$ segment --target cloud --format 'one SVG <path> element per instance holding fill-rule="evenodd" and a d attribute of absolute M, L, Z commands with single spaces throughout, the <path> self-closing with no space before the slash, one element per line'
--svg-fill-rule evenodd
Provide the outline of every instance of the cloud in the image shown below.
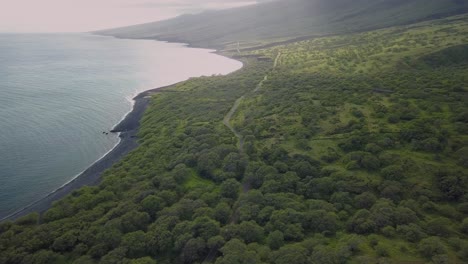
<path fill-rule="evenodd" d="M 0 0 L 0 32 L 78 32 L 87 31 L 138 24 L 171 18 L 186 13 L 195 13 L 206 10 L 236 7 L 266 1 L 264 0 L 39 0 Z"/>
<path fill-rule="evenodd" d="M 144 8 L 171 8 L 179 10 L 195 10 L 218 9 L 229 8 L 243 6 L 253 4 L 260 2 L 264 2 L 266 0 L 154 0 L 150 1 L 146 0 L 147 1 L 137 3 L 133 3 L 127 6 L 133 7 Z"/>

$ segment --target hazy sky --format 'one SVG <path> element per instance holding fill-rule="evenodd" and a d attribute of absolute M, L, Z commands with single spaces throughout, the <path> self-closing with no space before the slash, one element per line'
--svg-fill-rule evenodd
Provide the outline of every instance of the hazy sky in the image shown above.
<path fill-rule="evenodd" d="M 148 22 L 169 18 L 185 13 L 192 13 L 207 9 L 218 9 L 238 6 L 250 4 L 254 4 L 258 0 L 0 0 L 0 32 L 79 32 L 123 26 Z"/>

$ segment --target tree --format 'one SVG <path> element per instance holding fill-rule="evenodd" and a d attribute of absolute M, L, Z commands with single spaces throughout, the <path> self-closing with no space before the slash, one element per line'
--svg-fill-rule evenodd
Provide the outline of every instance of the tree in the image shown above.
<path fill-rule="evenodd" d="M 170 231 L 166 230 L 155 230 L 153 231 L 152 231 L 147 234 L 148 238 L 147 237 L 148 241 L 147 245 L 148 251 L 151 255 L 155 256 L 162 253 L 166 253 L 170 251 L 173 247 L 173 237 Z"/>
<path fill-rule="evenodd" d="M 467 218 L 463 219 L 463 220 L 461 224 L 461 228 L 460 228 L 463 233 L 468 234 L 468 218 Z"/>
<path fill-rule="evenodd" d="M 403 168 L 399 165 L 391 165 L 382 169 L 381 172 L 382 176 L 387 180 L 392 180 L 397 181 L 403 179 L 405 176 L 403 170 Z"/>
<path fill-rule="evenodd" d="M 382 245 L 377 245 L 375 248 L 375 250 L 378 256 L 383 257 L 388 257 L 389 255 L 389 253 L 387 247 L 386 247 Z"/>
<path fill-rule="evenodd" d="M 337 257 L 334 251 L 329 248 L 322 245 L 317 245 L 314 249 L 310 257 L 311 261 L 310 263 L 315 264 L 331 264 L 338 263 Z M 342 262 L 345 263 L 347 262 Z"/>
<path fill-rule="evenodd" d="M 303 177 L 310 176 L 315 177 L 319 174 L 317 169 L 312 166 L 309 162 L 305 161 L 300 161 L 290 168 L 294 171 L 295 171 L 300 178 L 305 178 Z"/>
<path fill-rule="evenodd" d="M 371 216 L 372 220 L 376 225 L 378 230 L 386 226 L 394 226 L 395 222 L 395 215 L 394 204 L 390 201 L 385 199 L 381 199 L 371 208 L 372 218 Z"/>
<path fill-rule="evenodd" d="M 335 180 L 331 177 L 323 177 L 321 178 L 317 178 L 311 179 L 307 178 L 304 180 L 309 180 L 306 184 L 302 185 L 298 184 L 300 189 L 302 186 L 304 196 L 307 198 L 324 199 L 329 199 L 328 197 L 334 193 L 337 187 L 337 184 Z"/>
<path fill-rule="evenodd" d="M 284 236 L 282 232 L 277 230 L 272 232 L 268 235 L 268 236 L 266 240 L 267 245 L 273 250 L 276 250 L 283 246 L 285 242 L 284 241 Z"/>
<path fill-rule="evenodd" d="M 14 224 L 10 221 L 2 221 L 4 222 L 0 222 L 0 235 L 1 235 L 10 229 L 13 225 Z"/>
<path fill-rule="evenodd" d="M 436 255 L 445 254 L 447 251 L 445 247 L 438 237 L 430 237 L 424 239 L 419 242 L 418 248 L 419 252 L 426 258 L 430 258 Z"/>
<path fill-rule="evenodd" d="M 226 172 L 230 172 L 235 173 L 236 177 L 238 178 L 242 176 L 245 170 L 246 166 L 246 161 L 242 158 L 240 154 L 232 152 L 227 155 L 224 159 L 223 164 L 223 170 Z"/>
<path fill-rule="evenodd" d="M 448 218 L 439 217 L 429 221 L 427 224 L 427 230 L 429 234 L 436 236 L 448 237 L 452 232 L 451 227 L 450 229 L 451 223 L 451 222 Z"/>
<path fill-rule="evenodd" d="M 374 204 L 376 202 L 377 198 L 373 193 L 369 192 L 365 192 L 359 195 L 358 195 L 354 198 L 355 204 L 356 207 L 362 209 L 367 209 L 371 208 Z"/>
<path fill-rule="evenodd" d="M 336 214 L 333 212 L 328 212 L 324 210 L 313 210 L 307 213 L 307 226 L 306 228 L 315 232 L 321 233 L 322 232 L 327 231 L 332 234 L 335 233 L 336 230 L 338 226 L 338 220 Z"/>
<path fill-rule="evenodd" d="M 348 162 L 347 167 L 349 169 L 360 169 L 375 170 L 379 168 L 380 168 L 381 164 L 380 160 L 374 155 L 368 152 L 358 151 L 347 153 L 346 160 Z"/>
<path fill-rule="evenodd" d="M 38 223 L 39 219 L 39 214 L 37 213 L 31 213 L 16 220 L 15 223 L 19 225 L 33 225 Z"/>
<path fill-rule="evenodd" d="M 221 191 L 221 195 L 224 197 L 233 199 L 237 199 L 240 189 L 241 186 L 239 182 L 234 179 L 228 179 L 222 183 L 220 187 Z"/>
<path fill-rule="evenodd" d="M 175 205 L 169 209 L 164 209 L 170 211 L 172 210 L 181 220 L 190 220 L 193 218 L 194 212 L 198 209 L 206 207 L 206 204 L 201 200 L 195 200 L 184 198 L 183 198 Z"/>
<path fill-rule="evenodd" d="M 468 181 L 465 176 L 464 178 L 462 172 L 458 172 L 447 170 L 441 170 L 435 173 L 437 181 L 437 185 L 444 195 L 445 198 L 450 201 L 457 201 L 465 194 L 466 190 L 466 185 Z"/>
<path fill-rule="evenodd" d="M 245 243 L 259 242 L 263 239 L 264 232 L 263 228 L 253 221 L 245 221 L 240 224 L 239 223 L 238 230 L 239 236 L 243 239 Z"/>
<path fill-rule="evenodd" d="M 121 231 L 116 227 L 112 226 L 108 223 L 109 224 L 105 226 L 101 229 L 99 231 L 96 235 L 96 240 L 106 246 L 106 248 L 115 248 L 120 244 L 122 235 Z"/>
<path fill-rule="evenodd" d="M 250 184 L 252 188 L 257 189 L 261 187 L 265 180 L 267 178 L 272 175 L 276 175 L 278 172 L 276 168 L 271 166 L 265 166 L 267 165 L 260 166 L 256 164 L 252 165 L 251 164 L 244 177 L 245 182 Z"/>
<path fill-rule="evenodd" d="M 394 216 L 395 222 L 397 225 L 407 224 L 415 222 L 419 219 L 416 213 L 412 210 L 408 208 L 404 207 L 397 207 L 394 212 Z"/>
<path fill-rule="evenodd" d="M 292 264 L 290 263 L 299 264 L 306 264 L 308 263 L 307 250 L 304 248 L 297 245 L 288 245 L 281 248 L 275 253 L 273 255 L 272 261 L 276 264 Z"/>
<path fill-rule="evenodd" d="M 52 207 L 45 212 L 43 216 L 43 221 L 46 223 L 54 221 L 65 217 L 66 215 L 64 211 L 61 208 L 57 207 Z"/>
<path fill-rule="evenodd" d="M 468 168 L 468 147 L 462 147 L 461 149 L 457 150 L 455 154 L 457 158 L 457 163 L 461 166 Z"/>
<path fill-rule="evenodd" d="M 354 151 L 359 150 L 363 148 L 365 144 L 367 144 L 366 140 L 364 138 L 356 136 L 355 136 L 346 140 L 339 144 L 339 147 L 346 152 Z"/>
<path fill-rule="evenodd" d="M 140 230 L 144 230 L 148 224 L 150 220 L 150 216 L 145 212 L 131 211 L 122 216 L 120 219 L 121 219 L 122 232 L 126 233 L 135 231 Z"/>
<path fill-rule="evenodd" d="M 153 216 L 160 210 L 165 207 L 165 203 L 161 198 L 154 195 L 148 195 L 143 201 L 142 199 L 141 205 L 146 212 L 152 216 Z"/>
<path fill-rule="evenodd" d="M 221 202 L 217 204 L 217 205 L 214 212 L 214 219 L 223 224 L 225 224 L 229 221 L 232 211 L 230 207 L 227 203 L 223 202 Z"/>
<path fill-rule="evenodd" d="M 218 236 L 211 237 L 207 242 L 207 246 L 210 248 L 215 248 L 217 249 L 222 247 L 226 242 L 222 236 L 218 235 Z"/>
<path fill-rule="evenodd" d="M 390 199 L 395 202 L 397 202 L 401 199 L 402 189 L 402 185 L 400 182 L 396 181 L 388 181 L 386 180 L 381 183 L 379 187 L 381 196 L 385 198 Z"/>
<path fill-rule="evenodd" d="M 190 169 L 185 166 L 187 165 L 183 164 L 180 164 L 176 165 L 171 173 L 178 184 L 183 184 L 192 173 Z"/>
<path fill-rule="evenodd" d="M 211 177 L 213 173 L 213 172 L 218 166 L 220 162 L 219 159 L 218 155 L 214 152 L 204 152 L 198 157 L 197 164 L 198 170 L 200 174 L 207 177 Z"/>
<path fill-rule="evenodd" d="M 248 250 L 246 245 L 241 241 L 237 239 L 232 239 L 223 246 L 220 251 L 222 252 L 223 256 L 218 258 L 215 263 L 218 264 L 246 264 L 257 263 L 258 259 L 256 253 Z"/>
<path fill-rule="evenodd" d="M 381 165 L 380 160 L 375 156 L 371 154 L 365 154 L 360 161 L 361 167 L 370 170 L 377 170 Z"/>
<path fill-rule="evenodd" d="M 200 259 L 205 255 L 207 250 L 206 247 L 205 240 L 201 238 L 191 238 L 185 245 L 182 251 L 181 255 L 185 263 L 193 263 Z"/>
<path fill-rule="evenodd" d="M 387 226 L 383 228 L 382 227 L 381 231 L 384 236 L 388 238 L 392 238 L 396 235 L 396 231 L 394 227 L 390 226 Z"/>
<path fill-rule="evenodd" d="M 356 212 L 353 216 L 348 223 L 348 228 L 352 231 L 359 234 L 364 234 L 371 233 L 375 232 L 375 231 L 377 227 L 371 216 L 373 215 L 366 209 L 361 209 Z"/>
<path fill-rule="evenodd" d="M 285 240 L 290 241 L 298 240 L 302 239 L 304 235 L 304 231 L 302 225 L 306 220 L 306 218 L 303 213 L 298 212 L 293 209 L 286 209 L 284 210 L 278 210 L 273 212 L 268 223 L 265 228 L 267 230 L 277 230 L 281 231 L 284 235 Z"/>
<path fill-rule="evenodd" d="M 105 264 L 122 263 L 125 258 L 127 252 L 127 248 L 123 247 L 119 247 L 111 251 L 106 255 L 101 258 L 100 264 Z"/>
<path fill-rule="evenodd" d="M 91 256 L 87 255 L 84 255 L 78 258 L 74 261 L 73 260 L 73 264 L 90 264 L 97 263 Z M 38 264 L 41 262 L 31 262 L 34 263 L 38 263 Z M 45 262 L 47 263 L 51 263 L 50 260 L 49 262 Z"/>
<path fill-rule="evenodd" d="M 137 231 L 129 233 L 123 236 L 121 244 L 121 246 L 127 249 L 127 254 L 125 254 L 131 258 L 135 258 L 144 256 L 145 251 L 146 247 L 147 238 L 146 234 L 143 231 L 139 230 L 141 231 Z"/>
<path fill-rule="evenodd" d="M 150 257 L 145 257 L 136 259 L 130 261 L 130 264 L 157 264 L 156 260 L 155 260 Z"/>
<path fill-rule="evenodd" d="M 375 155 L 376 155 L 384 150 L 378 145 L 374 143 L 370 143 L 365 146 L 365 151 L 369 152 Z"/>
<path fill-rule="evenodd" d="M 415 224 L 411 224 L 407 225 L 401 225 L 397 227 L 396 231 L 406 240 L 414 243 L 419 241 L 423 238 L 427 236 L 424 232 L 421 227 Z"/>
<path fill-rule="evenodd" d="M 194 237 L 200 237 L 204 239 L 204 240 L 208 240 L 210 238 L 218 235 L 220 231 L 219 223 L 216 221 L 205 216 L 206 217 L 200 217 L 196 218 L 193 222 L 192 230 Z"/>
<path fill-rule="evenodd" d="M 94 245 L 89 249 L 88 254 L 92 256 L 93 258 L 98 259 L 107 254 L 109 250 L 109 249 L 106 244 L 102 243 L 98 243 Z"/>
<path fill-rule="evenodd" d="M 40 250 L 35 253 L 31 255 L 27 255 L 21 263 L 25 263 L 44 264 L 55 263 L 59 257 L 59 255 L 49 250 Z"/>
<path fill-rule="evenodd" d="M 281 161 L 277 161 L 272 165 L 279 171 L 277 172 L 283 173 L 287 172 L 289 168 L 287 164 Z"/>
<path fill-rule="evenodd" d="M 169 206 L 175 203 L 178 199 L 177 193 L 173 192 L 175 191 L 164 190 L 159 192 L 158 191 L 158 196 L 162 198 L 166 204 L 166 206 Z"/>
<path fill-rule="evenodd" d="M 52 249 L 54 249 L 56 251 L 62 251 L 60 252 L 72 250 L 77 241 L 77 236 L 71 231 L 69 231 L 56 239 L 52 245 Z"/>

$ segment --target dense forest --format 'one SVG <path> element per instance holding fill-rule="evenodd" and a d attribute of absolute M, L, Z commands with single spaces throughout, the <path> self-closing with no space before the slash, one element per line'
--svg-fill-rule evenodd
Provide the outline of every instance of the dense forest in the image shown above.
<path fill-rule="evenodd" d="M 238 54 L 226 54 L 244 61 L 244 68 L 230 75 L 195 78 L 153 95 L 152 102 L 141 123 L 138 148 L 105 173 L 100 185 L 75 191 L 41 215 L 31 214 L 13 222 L 0 223 L 0 263 L 214 263 L 218 264 L 249 263 L 301 264 L 314 263 L 468 263 L 468 14 L 436 20 L 367 32 L 317 38 Z"/>

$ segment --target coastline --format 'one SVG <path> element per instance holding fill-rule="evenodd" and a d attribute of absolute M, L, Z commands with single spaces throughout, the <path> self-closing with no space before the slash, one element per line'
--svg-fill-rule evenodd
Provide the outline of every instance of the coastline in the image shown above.
<path fill-rule="evenodd" d="M 118 143 L 109 151 L 83 171 L 59 188 L 51 192 L 46 196 L 7 215 L 0 215 L 0 222 L 10 221 L 14 221 L 31 213 L 39 213 L 40 217 L 46 211 L 52 207 L 53 203 L 65 197 L 73 192 L 73 191 L 85 186 L 95 186 L 100 183 L 102 174 L 139 146 L 137 136 L 140 125 L 140 121 L 144 114 L 151 100 L 150 95 L 161 92 L 170 92 L 169 90 L 178 84 L 189 80 L 187 79 L 169 85 L 153 88 L 139 93 L 133 99 L 133 109 L 125 115 L 122 120 L 113 127 L 110 133 L 117 133 L 120 139 Z M 188 43 L 178 42 L 167 40 L 146 39 L 181 44 L 189 48 L 209 49 L 211 53 L 241 62 L 241 67 L 224 75 L 226 75 L 241 70 L 244 66 L 243 62 L 238 59 L 243 56 L 229 55 L 220 49 L 216 49 L 213 47 L 201 47 Z M 89 33 L 99 36 L 119 38 L 120 37 L 93 33 Z"/>
<path fill-rule="evenodd" d="M 106 154 L 87 168 L 86 170 L 79 174 L 72 180 L 52 192 L 46 196 L 12 213 L 1 218 L 0 222 L 7 221 L 13 221 L 34 212 L 41 214 L 51 208 L 54 202 L 63 198 L 75 190 L 85 186 L 94 186 L 100 183 L 102 173 L 111 167 L 129 153 L 138 147 L 138 140 L 137 136 L 140 125 L 140 121 L 149 105 L 151 100 L 150 96 L 155 93 L 171 88 L 176 84 L 155 88 L 142 92 L 133 98 L 134 103 L 132 109 L 110 132 L 119 134 L 120 142 Z"/>

